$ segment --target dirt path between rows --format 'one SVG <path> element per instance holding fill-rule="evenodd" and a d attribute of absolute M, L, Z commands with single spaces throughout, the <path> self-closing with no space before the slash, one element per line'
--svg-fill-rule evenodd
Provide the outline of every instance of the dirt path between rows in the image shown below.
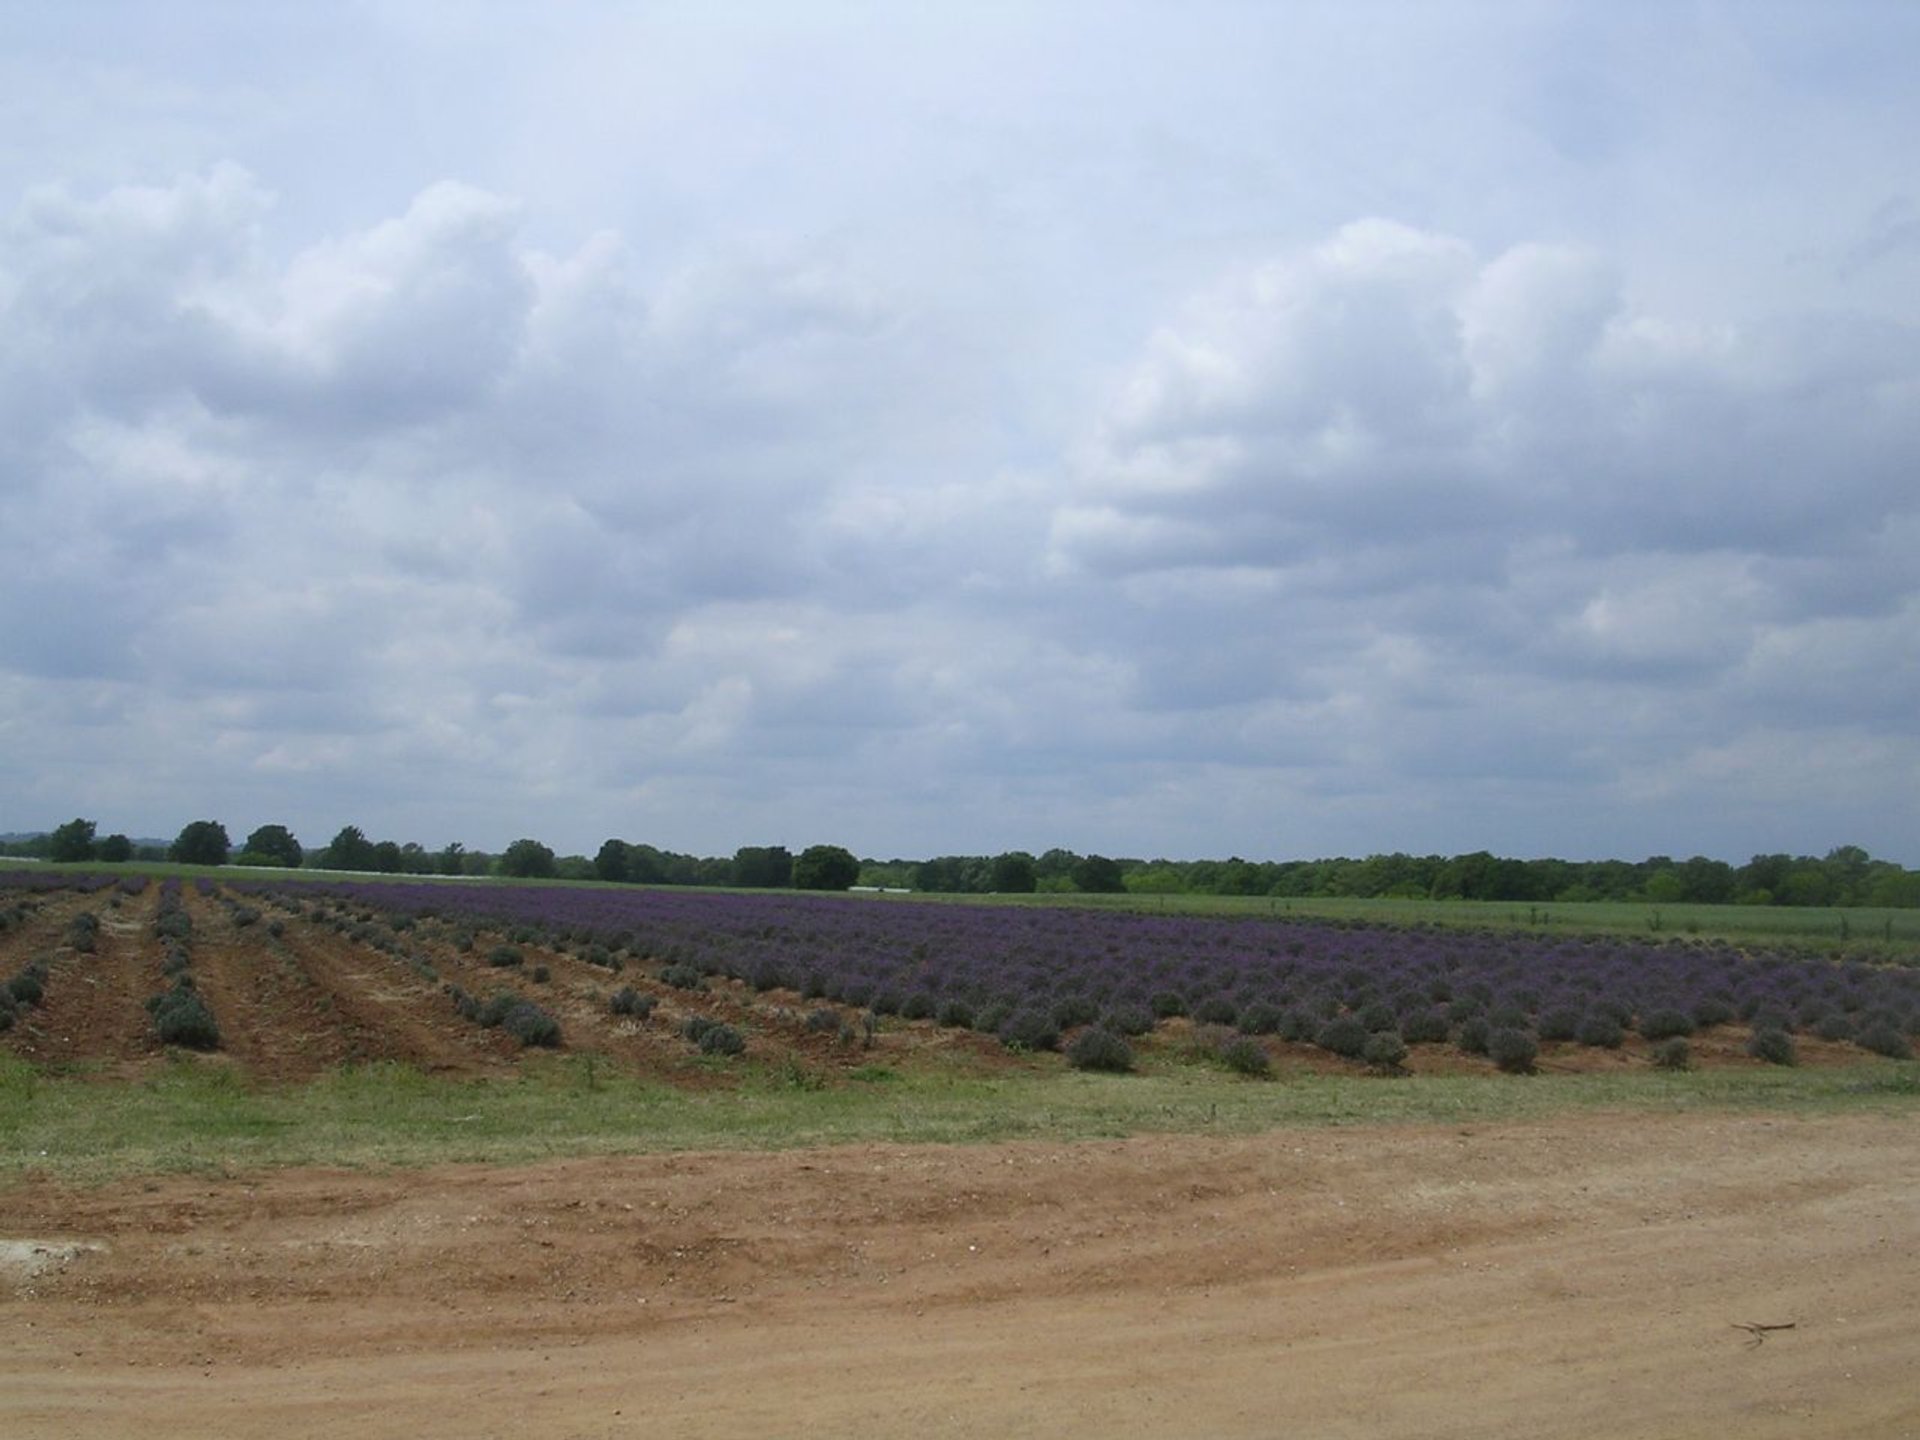
<path fill-rule="evenodd" d="M 1915 1303 L 1920 1297 L 1920 1130 L 1904 1117 L 1599 1116 L 1510 1125 L 1283 1131 L 1250 1138 L 1150 1137 L 1114 1142 L 662 1156 L 384 1175 L 308 1171 L 219 1179 L 166 1178 L 77 1191 L 30 1179 L 0 1193 L 0 1435 L 12 1437 L 300 1437 L 1169 1436 L 1920 1436 Z"/>

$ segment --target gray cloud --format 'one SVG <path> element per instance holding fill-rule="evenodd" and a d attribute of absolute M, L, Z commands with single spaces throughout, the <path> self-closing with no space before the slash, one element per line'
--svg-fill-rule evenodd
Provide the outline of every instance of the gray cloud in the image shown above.
<path fill-rule="evenodd" d="M 1856 28 L 1898 50 L 1912 32 L 1868 6 L 1819 23 L 1766 10 L 1725 22 L 1524 6 L 1495 34 L 1464 10 L 1204 9 L 1194 22 L 1127 5 L 973 17 L 757 11 L 748 25 L 587 7 L 537 27 L 430 6 L 247 23 L 192 48 L 131 6 L 114 26 L 19 13 L 0 22 L 13 144 L 0 146 L 0 809 L 22 826 L 98 811 L 108 829 L 169 829 L 196 815 L 492 846 L 528 832 L 589 852 L 608 833 L 693 849 L 832 839 L 883 854 L 1067 844 L 1107 852 L 1272 855 L 1401 848 L 1743 853 L 1849 842 L 1920 860 L 1915 739 L 1920 342 L 1899 135 L 1916 120 L 1904 68 L 1874 63 Z"/>

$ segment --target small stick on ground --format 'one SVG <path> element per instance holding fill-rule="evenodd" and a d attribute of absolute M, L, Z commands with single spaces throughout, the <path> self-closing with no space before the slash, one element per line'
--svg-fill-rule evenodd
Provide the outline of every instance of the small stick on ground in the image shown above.
<path fill-rule="evenodd" d="M 1756 1348 L 1763 1344 L 1767 1333 L 1774 1331 L 1791 1330 L 1796 1328 L 1796 1322 L 1772 1323 L 1732 1322 L 1732 1327 L 1748 1331 L 1752 1337 L 1746 1348 Z"/>

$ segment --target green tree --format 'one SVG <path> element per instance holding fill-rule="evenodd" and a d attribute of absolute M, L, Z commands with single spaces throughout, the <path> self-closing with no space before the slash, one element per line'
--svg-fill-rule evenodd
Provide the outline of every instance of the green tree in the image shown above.
<path fill-rule="evenodd" d="M 731 867 L 731 883 L 736 886 L 756 888 L 787 888 L 793 881 L 793 858 L 785 846 L 743 847 L 736 851 Z"/>
<path fill-rule="evenodd" d="M 1087 893 L 1121 893 L 1125 891 L 1124 874 L 1117 861 L 1104 856 L 1088 855 L 1073 865 L 1070 875 L 1074 888 Z"/>
<path fill-rule="evenodd" d="M 177 863 L 216 866 L 228 863 L 231 845 L 227 832 L 221 823 L 209 820 L 193 821 L 183 828 L 169 849 L 168 859 Z"/>
<path fill-rule="evenodd" d="M 403 857 L 400 845 L 393 840 L 384 840 L 373 845 L 373 867 L 377 872 L 385 874 L 396 874 L 401 872 L 403 864 Z"/>
<path fill-rule="evenodd" d="M 608 838 L 596 853 L 593 863 L 594 874 L 601 880 L 612 883 L 624 883 L 630 879 L 629 847 L 625 842 L 616 838 Z"/>
<path fill-rule="evenodd" d="M 792 866 L 792 882 L 795 889 L 827 891 L 843 891 L 849 889 L 859 877 L 859 863 L 849 850 L 836 845 L 816 845 L 806 848 Z"/>
<path fill-rule="evenodd" d="M 992 862 L 990 883 L 995 893 L 1033 893 L 1038 883 L 1034 856 L 1022 850 L 997 855 Z"/>
<path fill-rule="evenodd" d="M 548 846 L 529 838 L 521 838 L 512 843 L 503 854 L 501 860 L 501 873 L 516 878 L 553 878 L 556 870 L 556 855 Z"/>
<path fill-rule="evenodd" d="M 272 824 L 259 827 L 248 836 L 243 848 L 243 856 L 262 856 L 262 862 L 289 868 L 297 868 L 303 863 L 304 851 L 286 825 Z"/>
<path fill-rule="evenodd" d="M 94 859 L 96 821 L 77 818 L 54 829 L 49 838 L 48 860 L 61 863 L 77 863 Z"/>
<path fill-rule="evenodd" d="M 107 863 L 125 863 L 133 858 L 134 848 L 129 837 L 122 833 L 115 833 L 99 842 L 97 859 Z"/>
<path fill-rule="evenodd" d="M 316 865 L 331 870 L 370 871 L 375 868 L 375 848 L 358 826 L 348 825 L 343 827 L 329 843 Z"/>
<path fill-rule="evenodd" d="M 458 876 L 463 874 L 463 863 L 465 855 L 465 847 L 459 842 L 455 841 L 448 844 L 436 857 L 436 871 L 443 876 Z"/>

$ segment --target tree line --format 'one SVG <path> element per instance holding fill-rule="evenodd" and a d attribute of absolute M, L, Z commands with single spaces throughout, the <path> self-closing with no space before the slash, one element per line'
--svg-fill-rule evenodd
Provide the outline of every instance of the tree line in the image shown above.
<path fill-rule="evenodd" d="M 150 860 L 398 874 L 580 880 L 649 885 L 845 890 L 856 886 L 954 894 L 1103 893 L 1493 900 L 1525 903 L 1599 901 L 1835 907 L 1920 907 L 1920 873 L 1847 844 L 1819 856 L 1764 853 L 1739 866 L 1711 858 L 1579 861 L 1504 858 L 1483 850 L 1453 856 L 1394 854 L 1289 861 L 1121 859 L 1060 849 L 886 860 L 858 859 L 842 846 L 819 844 L 795 853 L 781 845 L 740 847 L 729 857 L 703 857 L 609 837 L 592 857 L 559 854 L 536 839 L 521 838 L 496 855 L 452 843 L 439 850 L 369 837 L 358 826 L 344 825 L 323 848 L 308 851 L 284 824 L 258 826 L 236 851 L 220 821 L 193 820 L 168 845 L 137 845 L 122 833 L 99 837 L 95 821 L 77 818 L 48 833 L 0 842 L 0 853 L 69 863 Z"/>

